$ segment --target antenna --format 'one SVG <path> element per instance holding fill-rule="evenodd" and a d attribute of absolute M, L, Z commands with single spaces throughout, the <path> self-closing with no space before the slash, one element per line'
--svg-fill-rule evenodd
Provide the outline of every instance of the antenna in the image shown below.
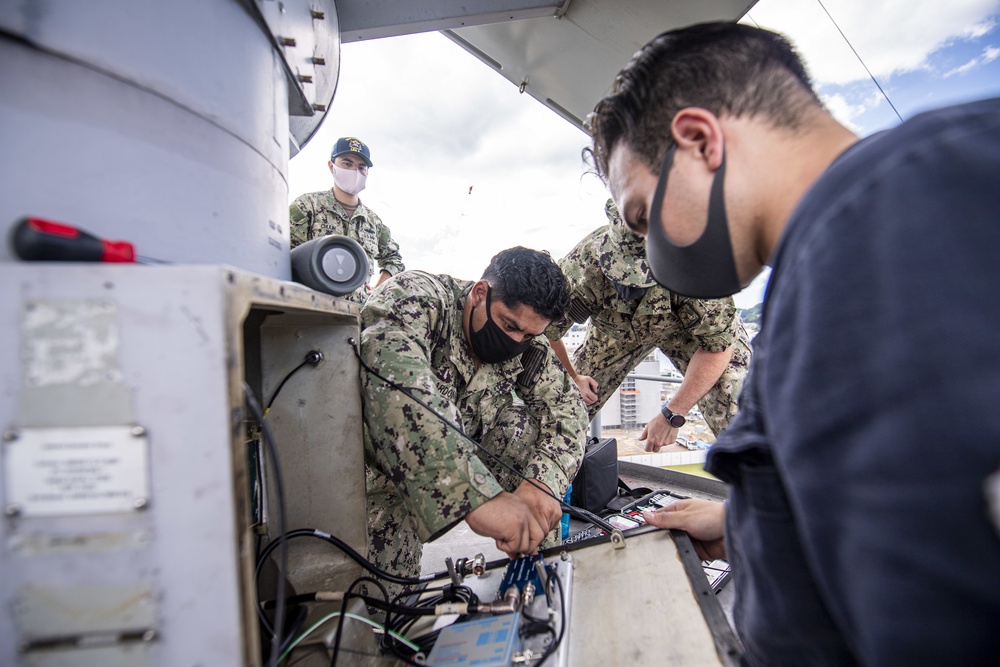
<path fill-rule="evenodd" d="M 903 120 L 901 116 L 889 97 L 881 86 L 876 78 L 869 69 L 850 41 L 825 6 L 821 0 L 816 0 L 841 35 L 859 61 L 865 69 L 869 76 L 888 103 L 901 123 Z"/>

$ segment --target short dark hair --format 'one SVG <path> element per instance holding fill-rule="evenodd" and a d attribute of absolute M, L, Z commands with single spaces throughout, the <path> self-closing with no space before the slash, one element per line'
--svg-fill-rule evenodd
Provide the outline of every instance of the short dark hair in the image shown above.
<path fill-rule="evenodd" d="M 551 321 L 560 320 L 564 315 L 569 303 L 569 290 L 566 278 L 548 253 L 519 246 L 496 253 L 481 277 L 491 285 L 491 298 L 502 302 L 511 309 L 521 304 L 531 308 L 539 315 Z"/>
<path fill-rule="evenodd" d="M 674 144 L 669 126 L 677 112 L 686 107 L 703 108 L 717 115 L 764 117 L 775 126 L 793 129 L 803 126 L 809 108 L 822 107 L 801 60 L 787 39 L 776 33 L 731 22 L 700 24 L 663 33 L 642 47 L 616 77 L 611 94 L 598 102 L 590 118 L 593 147 L 584 150 L 585 159 L 591 159 L 599 175 L 606 180 L 610 154 L 621 140 L 657 175 L 665 152 Z"/>

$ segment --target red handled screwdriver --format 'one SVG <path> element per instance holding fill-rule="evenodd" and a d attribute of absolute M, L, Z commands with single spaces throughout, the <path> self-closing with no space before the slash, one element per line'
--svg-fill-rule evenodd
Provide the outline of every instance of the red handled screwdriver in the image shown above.
<path fill-rule="evenodd" d="M 33 217 L 26 217 L 16 222 L 11 237 L 12 245 L 16 255 L 23 260 L 133 263 L 158 264 L 162 261 L 136 255 L 133 244 L 125 241 L 111 241 L 102 239 L 73 226 Z"/>

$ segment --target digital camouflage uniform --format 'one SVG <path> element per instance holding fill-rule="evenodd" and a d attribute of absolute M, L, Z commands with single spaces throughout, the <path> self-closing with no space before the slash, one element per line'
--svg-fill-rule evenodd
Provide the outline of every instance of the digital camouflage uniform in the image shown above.
<path fill-rule="evenodd" d="M 368 292 L 368 284 L 375 271 L 375 263 L 393 276 L 405 270 L 397 244 L 392 238 L 389 229 L 374 212 L 361 203 L 349 220 L 344 208 L 335 198 L 332 190 L 303 194 L 291 204 L 289 209 L 291 249 L 311 239 L 334 234 L 346 236 L 358 242 L 369 258 L 368 279 L 365 285 L 344 298 L 363 305 Z"/>
<path fill-rule="evenodd" d="M 674 294 L 653 281 L 646 264 L 643 240 L 626 228 L 612 201 L 608 200 L 606 212 L 611 222 L 588 235 L 558 263 L 571 289 L 571 304 L 566 318 L 549 326 L 545 333 L 550 340 L 560 339 L 575 322 L 582 323 L 591 318 L 583 343 L 571 356 L 577 373 L 593 377 L 599 385 L 597 402 L 586 407 L 592 419 L 636 365 L 655 348 L 659 348 L 684 375 L 691 358 L 700 349 L 719 353 L 735 344 L 731 361 L 719 379 L 698 404 L 710 428 L 717 435 L 726 428 L 737 412 L 737 397 L 748 369 L 751 353 L 748 336 L 732 299 L 691 299 Z M 646 289 L 641 298 L 627 301 L 619 295 L 614 282 L 633 288 Z"/>
<path fill-rule="evenodd" d="M 542 336 L 522 356 L 497 364 L 482 364 L 477 371 L 463 327 L 463 305 L 474 283 L 410 270 L 376 288 L 361 311 L 361 353 L 365 363 L 387 378 L 403 386 L 525 476 L 542 481 L 561 498 L 581 463 L 588 419 L 580 395 Z M 362 369 L 362 387 L 366 426 L 365 448 L 369 521 L 369 558 L 385 570 L 410 576 L 418 574 L 423 543 L 439 537 L 467 514 L 504 490 L 513 492 L 521 481 L 416 402 Z"/>

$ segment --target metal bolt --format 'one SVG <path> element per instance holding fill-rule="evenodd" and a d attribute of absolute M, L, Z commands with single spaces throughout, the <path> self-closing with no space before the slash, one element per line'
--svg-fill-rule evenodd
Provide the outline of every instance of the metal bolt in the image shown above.
<path fill-rule="evenodd" d="M 19 515 L 21 511 L 21 507 L 16 504 L 10 504 L 5 507 L 5 515 L 12 517 Z"/>
<path fill-rule="evenodd" d="M 560 556 L 561 560 L 565 562 L 569 560 L 569 553 L 565 550 L 560 552 Z"/>
<path fill-rule="evenodd" d="M 296 39 L 289 37 L 283 37 L 279 36 L 278 41 L 281 46 L 290 47 L 296 47 Z"/>
<path fill-rule="evenodd" d="M 19 432 L 15 430 L 8 430 L 4 432 L 3 437 L 4 441 L 10 442 L 19 439 Z"/>
<path fill-rule="evenodd" d="M 146 435 L 146 429 L 143 427 L 138 425 L 131 428 L 130 433 L 135 437 L 140 437 Z"/>
<path fill-rule="evenodd" d="M 144 510 L 148 505 L 148 498 L 138 497 L 133 500 L 132 505 L 137 510 Z"/>

